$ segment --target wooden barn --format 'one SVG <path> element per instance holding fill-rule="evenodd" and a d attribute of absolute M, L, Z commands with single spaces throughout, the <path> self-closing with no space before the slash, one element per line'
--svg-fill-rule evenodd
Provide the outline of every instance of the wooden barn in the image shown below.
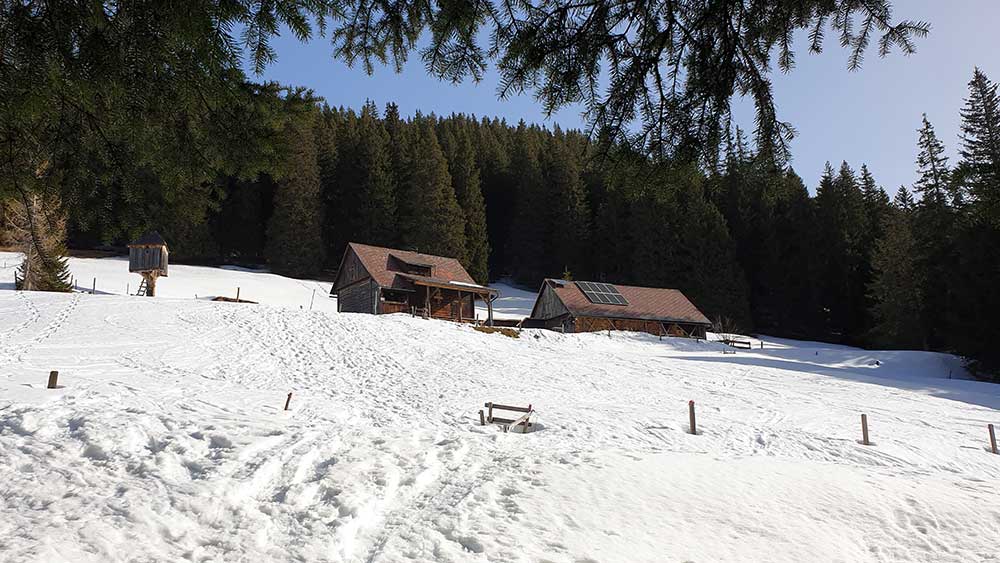
<path fill-rule="evenodd" d="M 354 243 L 350 243 L 341 262 L 331 292 L 338 297 L 338 311 L 379 314 L 406 313 L 461 322 L 472 322 L 476 321 L 475 302 L 479 299 L 487 304 L 488 313 L 486 323 L 492 324 L 492 302 L 499 294 L 496 290 L 476 284 L 457 259 Z"/>
<path fill-rule="evenodd" d="M 546 279 L 542 284 L 530 317 L 524 322 L 525 327 L 547 328 L 569 333 L 608 330 L 619 330 L 645 332 L 655 335 L 682 336 L 704 338 L 706 332 L 711 326 L 709 319 L 692 304 L 680 291 L 673 289 L 651 288 L 582 281 L 577 282 L 554 279 Z"/>

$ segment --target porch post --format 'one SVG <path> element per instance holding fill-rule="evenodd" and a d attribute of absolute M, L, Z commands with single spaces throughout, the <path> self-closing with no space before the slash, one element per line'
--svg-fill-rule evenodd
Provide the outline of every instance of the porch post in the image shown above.
<path fill-rule="evenodd" d="M 487 292 L 486 298 L 488 313 L 487 324 L 492 327 L 493 325 L 492 295 Z"/>
<path fill-rule="evenodd" d="M 463 322 L 464 297 L 462 291 L 458 289 L 458 301 L 459 305 L 458 316 L 458 320 L 460 323 Z"/>

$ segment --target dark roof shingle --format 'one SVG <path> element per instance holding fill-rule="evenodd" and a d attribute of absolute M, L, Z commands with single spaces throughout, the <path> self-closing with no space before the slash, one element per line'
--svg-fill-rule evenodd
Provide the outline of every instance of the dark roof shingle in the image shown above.
<path fill-rule="evenodd" d="M 166 242 L 158 232 L 154 230 L 155 231 L 148 231 L 133 242 L 128 245 L 130 246 L 166 246 Z"/>
<path fill-rule="evenodd" d="M 461 284 L 473 284 L 479 287 L 457 259 L 426 254 L 410 251 L 400 250 L 355 243 L 350 243 L 349 247 L 353 250 L 368 272 L 379 286 L 389 288 L 393 287 L 404 288 L 411 285 L 404 276 L 407 272 L 400 272 L 390 269 L 390 257 L 408 264 L 420 266 L 428 266 L 432 268 L 432 276 L 427 276 L 443 283 L 454 282 Z"/>
<path fill-rule="evenodd" d="M 681 292 L 675 289 L 653 288 L 612 284 L 628 302 L 627 306 L 592 303 L 574 282 L 547 279 L 544 283 L 550 286 L 572 315 L 611 318 L 636 319 L 679 322 L 710 325 L 709 319 Z"/>

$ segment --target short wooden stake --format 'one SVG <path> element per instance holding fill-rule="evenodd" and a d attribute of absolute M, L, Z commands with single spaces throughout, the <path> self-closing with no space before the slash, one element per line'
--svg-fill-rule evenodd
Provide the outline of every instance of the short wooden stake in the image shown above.
<path fill-rule="evenodd" d="M 313 308 L 313 306 L 315 298 L 316 291 L 315 289 L 312 291 L 312 295 L 310 303 L 310 312 Z"/>
<path fill-rule="evenodd" d="M 240 296 L 240 287 L 237 288 L 236 297 L 236 301 L 239 302 Z"/>
<path fill-rule="evenodd" d="M 284 410 L 287 411 L 289 410 L 290 401 L 292 397 L 292 392 L 289 392 L 287 395 L 286 401 L 284 406 Z"/>
<path fill-rule="evenodd" d="M 993 424 L 988 424 L 988 429 L 991 447 L 992 453 L 994 454 L 998 454 L 998 450 L 997 445 L 995 433 L 994 426 Z"/>
<path fill-rule="evenodd" d="M 58 384 L 58 371 L 50 371 L 47 387 L 49 389 L 53 389 L 57 388 Z M 992 428 L 991 433 L 992 435 Z M 994 450 L 995 453 L 995 447 Z"/>
<path fill-rule="evenodd" d="M 862 440 L 863 445 L 870 445 L 867 418 L 866 414 L 862 414 L 861 417 L 862 428 L 863 438 L 863 442 Z"/>
<path fill-rule="evenodd" d="M 689 400 L 689 414 L 690 434 L 697 434 L 696 423 L 695 404 L 693 400 Z"/>
<path fill-rule="evenodd" d="M 486 424 L 484 415 L 484 411 L 480 408 L 479 413 L 480 425 L 483 426 Z"/>
<path fill-rule="evenodd" d="M 94 294 L 96 294 L 96 278 L 97 277 L 93 278 L 92 292 L 92 296 Z"/>
<path fill-rule="evenodd" d="M 127 283 L 126 294 L 127 295 L 131 294 L 130 293 L 130 283 Z"/>

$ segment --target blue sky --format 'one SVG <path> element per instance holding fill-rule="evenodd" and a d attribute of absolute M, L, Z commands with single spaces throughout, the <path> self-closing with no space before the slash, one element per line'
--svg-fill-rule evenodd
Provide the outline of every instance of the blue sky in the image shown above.
<path fill-rule="evenodd" d="M 995 83 L 1000 81 L 1000 3 L 996 0 L 895 0 L 896 17 L 930 21 L 933 32 L 918 42 L 917 53 L 908 57 L 896 52 L 882 60 L 873 48 L 860 71 L 846 71 L 847 54 L 829 33 L 824 53 L 810 56 L 803 47 L 804 37 L 800 38 L 795 70 L 786 75 L 775 73 L 775 95 L 780 118 L 792 123 L 799 133 L 792 146 L 793 166 L 813 191 L 828 159 L 836 166 L 845 159 L 855 168 L 866 162 L 878 181 L 892 194 L 900 184 L 911 185 L 915 179 L 916 138 L 922 112 L 927 113 L 954 162 L 958 149 L 959 114 L 974 67 L 979 65 Z M 481 83 L 467 82 L 455 85 L 428 77 L 418 56 L 413 57 L 399 75 L 390 67 L 379 68 L 369 77 L 360 66 L 352 69 L 333 57 L 329 40 L 319 37 L 304 45 L 288 34 L 274 41 L 278 59 L 257 78 L 310 87 L 332 105 L 358 108 L 369 98 L 383 108 L 386 102 L 396 102 L 405 116 L 418 111 L 447 115 L 453 112 L 501 117 L 515 123 L 519 120 L 573 128 L 583 127 L 579 108 L 567 107 L 548 119 L 529 93 L 500 101 L 497 96 L 498 76 L 490 71 Z M 745 127 L 752 128 L 752 105 L 737 99 L 735 113 Z"/>

